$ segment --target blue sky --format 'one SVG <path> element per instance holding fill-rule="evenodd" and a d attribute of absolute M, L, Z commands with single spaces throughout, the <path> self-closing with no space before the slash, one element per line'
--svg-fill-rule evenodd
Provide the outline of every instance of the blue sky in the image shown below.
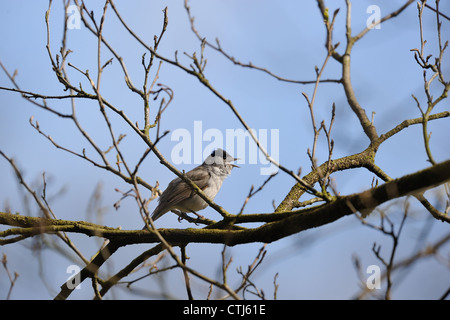
<path fill-rule="evenodd" d="M 0 91 L 1 110 L 0 125 L 0 150 L 15 159 L 30 184 L 39 185 L 44 171 L 49 181 L 49 195 L 64 187 L 64 191 L 50 202 L 58 218 L 74 220 L 92 220 L 127 229 L 141 228 L 140 216 L 132 199 L 125 199 L 118 211 L 112 205 L 121 198 L 114 188 L 126 191 L 130 188 L 126 183 L 80 159 L 54 147 L 29 124 L 30 116 L 39 122 L 40 128 L 62 145 L 79 152 L 88 145 L 71 121 L 59 118 L 35 107 L 15 93 Z M 218 37 L 223 48 L 236 59 L 266 68 L 283 77 L 299 80 L 315 80 L 314 65 L 321 66 L 325 58 L 325 29 L 315 1 L 214 1 L 190 1 L 197 30 L 211 43 Z M 374 242 L 382 245 L 382 253 L 389 255 L 391 244 L 388 238 L 360 224 L 355 217 L 346 217 L 335 223 L 292 236 L 267 246 L 268 253 L 254 282 L 270 297 L 273 291 L 273 277 L 278 273 L 278 299 L 347 299 L 358 291 L 358 280 L 351 257 L 358 254 L 364 267 L 379 263 L 371 251 Z M 354 46 L 352 58 L 352 80 L 357 97 L 369 116 L 376 111 L 374 122 L 380 135 L 402 121 L 421 116 L 411 94 L 425 104 L 422 73 L 409 49 L 420 47 L 416 5 L 411 5 L 405 12 L 369 33 Z M 302 92 L 312 95 L 313 87 L 281 82 L 261 72 L 237 67 L 212 50 L 206 50 L 207 64 L 205 73 L 212 85 L 233 103 L 251 128 L 279 131 L 279 162 L 293 170 L 308 173 L 310 164 L 306 151 L 311 148 L 313 139 L 308 108 Z M 18 69 L 16 79 L 22 89 L 50 95 L 64 94 L 54 74 L 45 48 L 46 34 L 44 15 L 49 3 L 29 0 L 4 2 L 0 15 L 0 27 L 3 44 L 0 48 L 0 60 L 11 73 Z M 160 150 L 168 158 L 177 142 L 169 139 L 175 130 L 186 130 L 194 134 L 195 121 L 201 121 L 203 133 L 209 129 L 224 132 L 243 128 L 229 108 L 197 81 L 179 69 L 163 63 L 158 81 L 174 90 L 174 99 L 162 117 L 161 131 L 170 130 L 170 134 L 159 143 Z M 160 53 L 172 59 L 176 50 L 181 63 L 190 63 L 184 52 L 190 54 L 200 50 L 200 44 L 191 30 L 182 1 L 133 1 L 116 3 L 125 21 L 146 41 L 152 43 L 154 35 L 160 33 L 164 7 L 168 6 L 169 26 L 160 46 Z M 65 269 L 74 262 L 48 249 L 34 255 L 25 246 L 5 246 L 0 251 L 8 255 L 10 269 L 20 274 L 12 299 L 52 298 L 60 285 L 68 276 Z M 349 108 L 341 85 L 324 83 L 319 86 L 315 107 L 317 123 L 329 123 L 331 106 L 336 103 L 336 118 L 332 134 L 335 142 L 334 158 L 362 151 L 369 144 L 356 118 Z M 377 154 L 376 163 L 391 177 L 396 178 L 428 166 L 420 126 L 412 126 L 384 143 Z M 418 264 L 394 290 L 394 298 L 434 299 L 449 286 L 441 281 L 450 274 L 448 268 L 430 259 Z M 242 163 L 225 182 L 215 201 L 231 212 L 238 212 L 252 184 L 258 186 L 268 177 L 260 175 L 261 164 Z M 127 89 L 118 61 L 114 60 L 105 70 L 102 81 L 102 95 L 142 125 L 143 109 L 141 99 Z M 139 86 L 143 78 L 141 58 L 144 51 L 120 25 L 110 8 L 103 34 L 124 59 L 133 82 Z M 96 40 L 83 28 L 68 31 L 69 61 L 82 70 L 96 71 Z M 272 202 L 280 203 L 295 181 L 281 172 L 266 188 L 248 203 L 245 213 L 272 211 Z M 0 205 L 21 213 L 28 211 L 22 200 L 25 193 L 18 184 L 8 163 L 0 158 Z M 189 264 L 210 276 L 216 276 L 220 267 L 222 246 L 201 244 L 188 247 Z M 109 148 L 108 132 L 94 102 L 77 101 L 77 111 L 83 126 L 104 149 Z M 412 252 L 419 231 L 429 222 L 426 213 L 412 200 L 414 212 L 401 239 L 398 258 L 405 257 Z M 373 175 L 362 168 L 335 174 L 337 188 L 343 195 L 361 191 L 370 187 Z M 365 11 L 369 5 L 379 5 L 383 17 L 405 1 L 373 1 L 354 1 L 352 21 L 353 35 L 363 29 L 369 14 Z M 432 152 L 437 161 L 449 159 L 448 119 L 430 122 Z M 111 115 L 116 134 L 128 134 L 120 145 L 130 163 L 139 159 L 146 147 L 120 119 Z M 163 189 L 174 176 L 153 155 L 146 158 L 139 175 L 153 185 L 158 180 Z M 251 263 L 262 244 L 252 244 L 227 249 L 233 260 L 230 276 L 235 281 L 240 280 L 234 269 Z M 62 4 L 56 0 L 51 11 L 51 48 L 54 56 L 59 50 L 62 33 Z M 328 1 L 331 12 L 340 7 L 333 40 L 340 43 L 341 53 L 345 43 L 345 1 Z M 426 10 L 424 25 L 427 52 L 437 55 L 434 14 Z M 133 246 L 119 251 L 110 270 L 117 270 L 149 246 Z M 99 184 L 102 192 L 101 206 L 104 212 L 101 222 L 88 213 L 88 201 Z M 185 298 L 181 272 L 175 269 L 167 280 L 174 298 Z M 95 253 L 100 242 L 74 234 L 73 238 L 87 257 Z M 448 225 L 434 222 L 427 241 L 433 241 L 448 232 Z M 158 221 L 158 226 L 184 228 L 188 223 L 178 223 L 174 215 L 167 214 Z M 322 78 L 338 78 L 340 65 L 330 59 Z M 206 298 L 207 285 L 193 279 L 196 298 Z M 327 159 L 326 139 L 321 135 L 318 146 L 319 163 Z M 55 109 L 70 113 L 69 100 L 55 100 L 50 103 Z M 8 285 L 4 270 L 0 269 L 0 298 L 6 296 Z M 74 292 L 74 298 L 91 298 L 90 285 L 84 282 L 85 289 Z M 85 89 L 89 86 L 77 71 L 70 69 L 69 74 L 73 83 L 82 82 Z M 135 286 L 144 290 L 158 288 L 158 280 L 149 280 Z M 137 298 L 126 289 L 115 292 L 115 298 Z M 209 208 L 200 213 L 213 219 L 219 219 L 219 215 Z M 449 37 L 448 21 L 443 21 L 442 35 L 445 42 Z M 101 17 L 101 6 L 88 1 L 97 18 Z M 0 86 L 12 87 L 5 75 L 0 74 Z M 101 60 L 106 62 L 112 55 L 104 47 Z M 196 164 L 179 164 L 179 170 L 191 170 Z M 437 106 L 436 112 L 448 110 L 448 102 Z M 393 208 L 392 217 L 397 220 L 401 209 Z M 449 4 L 442 2 L 442 12 L 450 12 Z M 153 118 L 158 108 L 156 103 L 151 106 Z M 444 72 L 449 77 L 449 68 L 444 59 Z M 38 267 L 47 285 L 35 272 Z M 432 92 L 437 95 L 441 89 L 437 85 Z M 93 150 L 87 148 L 88 154 L 94 156 Z M 448 245 L 441 253 L 448 253 Z M 203 149 L 209 142 L 203 141 Z"/>

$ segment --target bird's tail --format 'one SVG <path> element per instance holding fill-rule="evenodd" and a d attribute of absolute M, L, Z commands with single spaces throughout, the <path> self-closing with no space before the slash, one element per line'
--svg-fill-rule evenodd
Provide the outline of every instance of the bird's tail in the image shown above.
<path fill-rule="evenodd" d="M 163 210 L 159 203 L 158 205 L 153 212 L 151 216 L 152 220 L 155 221 L 167 212 L 168 210 Z"/>

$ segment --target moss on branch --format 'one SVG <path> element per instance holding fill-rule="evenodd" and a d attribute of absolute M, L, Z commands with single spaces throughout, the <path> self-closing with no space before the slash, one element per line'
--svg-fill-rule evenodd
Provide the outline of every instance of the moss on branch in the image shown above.
<path fill-rule="evenodd" d="M 359 193 L 337 198 L 333 202 L 306 209 L 281 213 L 244 215 L 235 216 L 234 220 L 236 224 L 248 222 L 262 222 L 261 226 L 255 228 L 231 230 L 227 224 L 223 224 L 221 229 L 206 228 L 200 229 L 193 228 L 183 229 L 157 229 L 161 236 L 170 244 L 177 245 L 194 242 L 205 243 L 224 243 L 228 245 L 234 245 L 255 242 L 269 243 L 302 231 L 327 224 L 358 211 L 369 211 L 390 200 L 411 194 L 418 194 L 425 190 L 442 184 L 450 180 L 450 160 L 441 163 L 423 170 L 388 182 L 378 187 Z M 122 246 L 140 243 L 154 243 L 160 241 L 155 230 L 121 230 L 82 221 L 74 221 L 29 217 L 0 212 L 0 224 L 18 227 L 0 233 L 3 238 L 13 235 L 30 236 L 43 233 L 54 233 L 60 231 L 78 233 L 107 238 L 118 246 Z"/>

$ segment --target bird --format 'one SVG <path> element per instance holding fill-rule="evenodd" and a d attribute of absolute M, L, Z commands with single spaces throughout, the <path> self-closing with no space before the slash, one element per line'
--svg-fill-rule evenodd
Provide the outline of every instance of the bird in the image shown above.
<path fill-rule="evenodd" d="M 240 168 L 235 164 L 230 163 L 239 159 L 230 155 L 225 150 L 218 148 L 213 151 L 205 160 L 202 164 L 184 174 L 188 178 L 198 186 L 210 200 L 213 200 L 218 193 L 225 179 L 230 175 L 234 167 Z M 169 211 L 179 210 L 184 214 L 189 213 L 193 213 L 200 217 L 196 212 L 206 208 L 209 204 L 201 198 L 190 186 L 179 177 L 177 177 L 169 183 L 167 187 L 159 198 L 159 202 L 157 206 L 154 210 L 151 216 L 152 220 L 155 221 Z"/>

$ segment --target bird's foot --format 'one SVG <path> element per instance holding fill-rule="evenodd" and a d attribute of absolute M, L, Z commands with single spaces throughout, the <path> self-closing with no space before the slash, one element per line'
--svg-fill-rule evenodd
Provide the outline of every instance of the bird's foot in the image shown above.
<path fill-rule="evenodd" d="M 179 210 L 172 210 L 172 212 L 176 213 L 178 216 L 178 222 L 181 222 L 182 220 L 186 220 L 189 222 L 194 222 L 197 226 L 200 221 L 203 220 L 207 219 L 203 216 L 193 211 L 190 211 L 198 217 L 196 218 L 194 218 L 190 216 L 186 213 Z"/>

